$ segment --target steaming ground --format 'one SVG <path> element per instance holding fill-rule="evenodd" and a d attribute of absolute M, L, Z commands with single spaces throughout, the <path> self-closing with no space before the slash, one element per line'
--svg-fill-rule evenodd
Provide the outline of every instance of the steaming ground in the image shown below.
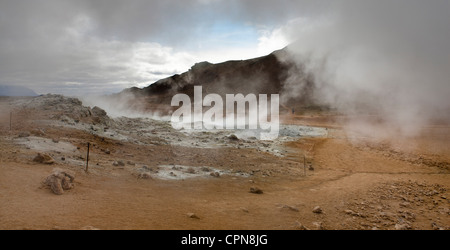
<path fill-rule="evenodd" d="M 342 129 L 347 117 L 324 113 L 313 112 L 295 115 L 284 115 L 279 138 L 274 141 L 261 141 L 242 131 L 175 131 L 166 119 L 110 117 L 103 109 L 85 106 L 77 99 L 54 95 L 30 98 L 2 98 L 0 108 L 1 128 L 0 139 L 0 229 L 74 229 L 89 228 L 112 229 L 384 229 L 450 229 L 449 177 L 450 161 L 450 126 L 443 124 L 425 127 L 416 137 L 392 138 L 362 135 L 356 130 Z M 75 188 L 58 197 L 42 186 L 42 182 L 56 167 L 76 172 Z M 53 166 L 32 162 L 37 153 L 46 153 L 55 160 Z M 87 142 L 91 142 L 89 174 L 85 173 Z M 315 206 L 320 206 L 322 213 L 313 213 Z M 12 129 L 9 128 L 9 115 L 12 110 Z M 262 194 L 250 193 L 258 189 L 263 190 Z"/>

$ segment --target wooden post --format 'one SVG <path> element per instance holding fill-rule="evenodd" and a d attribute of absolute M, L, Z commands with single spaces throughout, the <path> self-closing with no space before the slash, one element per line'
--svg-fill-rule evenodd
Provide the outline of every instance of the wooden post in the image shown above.
<path fill-rule="evenodd" d="M 306 157 L 304 154 L 304 174 L 306 177 Z"/>
<path fill-rule="evenodd" d="M 85 172 L 87 173 L 88 172 L 89 162 L 89 154 L 90 148 L 90 144 L 88 141 L 87 147 L 88 145 L 87 154 L 86 167 Z"/>

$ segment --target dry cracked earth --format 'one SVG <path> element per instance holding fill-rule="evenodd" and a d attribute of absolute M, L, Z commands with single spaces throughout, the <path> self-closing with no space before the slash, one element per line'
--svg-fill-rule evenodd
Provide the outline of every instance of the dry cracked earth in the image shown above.
<path fill-rule="evenodd" d="M 407 138 L 379 138 L 359 137 L 343 128 L 340 118 L 325 114 L 284 115 L 280 138 L 274 141 L 259 141 L 253 136 L 237 131 L 206 131 L 190 132 L 173 130 L 167 119 L 151 117 L 140 118 L 110 117 L 101 108 L 85 107 L 79 100 L 53 95 L 31 98 L 1 98 L 0 104 L 0 229 L 42 229 L 46 230 L 85 229 L 158 229 L 332 230 L 450 230 L 450 125 L 437 125 L 425 127 L 419 135 Z M 71 187 L 59 195 L 54 194 L 44 181 L 56 168 L 75 176 Z M 86 173 L 87 147 L 90 142 L 88 171 Z M 35 161 L 38 154 L 51 157 L 45 160 Z"/>

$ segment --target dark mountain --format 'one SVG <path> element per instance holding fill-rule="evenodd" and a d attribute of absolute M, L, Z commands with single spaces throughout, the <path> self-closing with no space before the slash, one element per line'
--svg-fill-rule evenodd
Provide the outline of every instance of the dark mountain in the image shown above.
<path fill-rule="evenodd" d="M 194 86 L 203 86 L 203 95 L 215 93 L 225 97 L 226 94 L 236 94 L 240 93 L 245 95 L 250 93 L 257 94 L 280 94 L 280 100 L 282 105 L 296 107 L 309 106 L 313 105 L 313 98 L 314 84 L 312 76 L 305 73 L 301 67 L 294 63 L 286 49 L 283 49 L 262 57 L 247 60 L 231 61 L 215 64 L 207 62 L 197 63 L 187 72 L 169 77 L 158 81 L 142 89 L 136 87 L 124 90 L 121 94 L 133 94 L 137 100 L 141 100 L 145 99 L 146 106 L 165 105 L 169 105 L 173 96 L 178 93 L 183 93 L 188 95 L 193 99 Z"/>
<path fill-rule="evenodd" d="M 32 90 L 28 88 L 20 86 L 0 85 L 0 96 L 9 96 L 13 97 L 24 96 L 36 96 L 39 94 L 37 94 Z"/>

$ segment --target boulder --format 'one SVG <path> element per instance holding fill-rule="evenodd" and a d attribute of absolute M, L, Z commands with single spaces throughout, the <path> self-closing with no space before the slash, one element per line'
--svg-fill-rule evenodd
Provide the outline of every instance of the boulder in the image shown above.
<path fill-rule="evenodd" d="M 54 194 L 61 195 L 64 193 L 64 190 L 69 190 L 73 188 L 74 188 L 74 186 L 73 182 L 75 178 L 73 173 L 60 169 L 54 169 L 52 173 L 52 174 L 47 177 L 44 182 L 44 184 L 50 187 Z"/>
<path fill-rule="evenodd" d="M 98 117 L 105 117 L 107 116 L 107 112 L 104 110 L 96 106 L 91 110 L 93 116 Z"/>

